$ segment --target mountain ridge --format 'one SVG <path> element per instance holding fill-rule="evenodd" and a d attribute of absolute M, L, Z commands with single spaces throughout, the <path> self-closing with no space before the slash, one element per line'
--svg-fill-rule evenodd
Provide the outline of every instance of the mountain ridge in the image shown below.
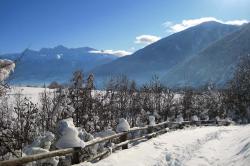
<path fill-rule="evenodd" d="M 42 48 L 38 51 L 30 49 L 27 49 L 22 53 L 6 54 L 0 55 L 0 58 L 3 58 L 13 60 L 18 60 L 16 63 L 16 67 L 14 72 L 12 76 L 11 83 L 16 84 L 36 84 L 41 85 L 44 83 L 49 83 L 53 81 L 63 82 L 67 82 L 71 79 L 73 71 L 79 70 L 86 71 L 91 69 L 98 65 L 104 64 L 109 62 L 117 58 L 117 56 L 109 54 L 100 54 L 90 53 L 91 50 L 97 50 L 91 47 L 69 48 L 65 47 L 61 45 L 51 48 Z"/>
<path fill-rule="evenodd" d="M 197 54 L 201 50 L 206 48 L 210 44 L 230 33 L 238 29 L 240 27 L 231 25 L 223 24 L 216 22 L 206 22 L 177 33 L 171 35 L 166 37 L 135 52 L 134 54 L 120 58 L 104 65 L 98 66 L 91 71 L 98 77 L 103 77 L 111 75 L 115 75 L 124 74 L 135 80 L 140 82 L 144 82 L 148 80 L 155 74 L 162 76 L 172 67 L 176 65 L 181 62 L 187 58 Z"/>
<path fill-rule="evenodd" d="M 196 56 L 190 59 L 182 64 L 178 65 L 171 69 L 171 71 L 165 75 L 162 79 L 167 85 L 174 86 L 200 86 L 210 82 L 215 83 L 219 86 L 222 86 L 226 84 L 226 82 L 232 78 L 235 68 L 241 56 L 247 56 L 250 52 L 250 23 L 243 26 L 243 27 L 238 30 L 232 33 L 217 41 L 203 50 Z"/>

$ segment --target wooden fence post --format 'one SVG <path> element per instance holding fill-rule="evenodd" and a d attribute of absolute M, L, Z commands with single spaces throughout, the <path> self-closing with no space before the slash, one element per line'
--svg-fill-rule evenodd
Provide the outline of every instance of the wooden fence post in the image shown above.
<path fill-rule="evenodd" d="M 155 132 L 154 131 L 154 126 L 148 126 L 148 134 Z M 153 137 L 151 136 L 149 137 L 147 138 L 150 139 Z"/>
<path fill-rule="evenodd" d="M 127 133 L 121 136 L 120 137 L 120 142 L 123 142 L 127 141 L 128 137 L 128 134 Z M 126 144 L 122 146 L 122 149 L 128 149 L 128 144 Z"/>
<path fill-rule="evenodd" d="M 180 122 L 178 125 L 179 130 L 180 129 L 183 129 L 185 125 L 183 122 Z"/>
<path fill-rule="evenodd" d="M 81 147 L 74 147 L 74 151 L 72 156 L 72 160 L 71 163 L 74 164 L 79 164 L 80 162 L 80 153 Z"/>
<path fill-rule="evenodd" d="M 152 133 L 154 131 L 154 127 L 152 126 L 148 126 L 148 133 Z"/>

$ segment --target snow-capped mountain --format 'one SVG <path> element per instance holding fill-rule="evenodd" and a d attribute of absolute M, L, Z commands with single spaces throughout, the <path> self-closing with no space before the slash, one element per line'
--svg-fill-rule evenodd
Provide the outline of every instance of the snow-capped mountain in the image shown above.
<path fill-rule="evenodd" d="M 202 50 L 206 48 L 213 43 L 227 35 L 237 30 L 240 26 L 227 25 L 212 21 L 213 22 L 206 22 L 177 33 L 171 35 L 143 48 L 144 49 L 139 50 L 132 55 L 123 57 L 109 63 L 97 67 L 93 71 L 97 78 L 102 78 L 111 75 L 125 74 L 134 79 L 140 83 L 150 80 L 154 74 L 161 76 L 165 75 L 168 71 L 199 53 Z M 172 77 L 167 77 L 170 79 Z"/>
<path fill-rule="evenodd" d="M 88 71 L 95 67 L 112 61 L 118 57 L 110 54 L 99 54 L 91 53 L 91 51 L 95 51 L 95 49 L 89 47 L 73 48 L 67 48 L 61 45 L 51 48 L 43 48 L 38 51 L 27 49 L 21 56 L 21 53 L 13 54 L 8 54 L 0 55 L 0 58 L 4 58 L 14 60 L 18 59 L 15 70 L 13 74 L 10 78 L 10 83 L 17 84 L 37 84 L 50 83 L 51 81 L 68 82 L 71 77 L 73 72 L 77 70 Z"/>
<path fill-rule="evenodd" d="M 235 70 L 235 67 L 239 61 L 240 57 L 245 56 L 250 56 L 250 24 L 247 24 L 238 30 L 215 42 L 199 53 L 193 57 L 175 66 L 163 77 L 163 81 L 168 85 L 175 86 L 201 86 L 207 83 L 215 83 L 220 86 L 225 85 L 226 82 L 231 79 Z"/>

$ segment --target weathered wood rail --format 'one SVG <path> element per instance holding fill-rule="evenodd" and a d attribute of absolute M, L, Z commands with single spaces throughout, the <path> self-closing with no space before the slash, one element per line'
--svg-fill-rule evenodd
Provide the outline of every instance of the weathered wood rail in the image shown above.
<path fill-rule="evenodd" d="M 58 156 L 64 156 L 71 155 L 71 164 L 77 164 L 81 162 L 90 162 L 101 158 L 111 153 L 111 152 L 120 148 L 125 149 L 127 149 L 129 144 L 139 141 L 146 140 L 156 136 L 167 132 L 171 130 L 182 129 L 184 126 L 189 125 L 203 126 L 212 125 L 229 125 L 230 123 L 231 122 L 221 120 L 219 121 L 215 121 L 211 120 L 209 121 L 185 121 L 181 123 L 173 122 L 168 122 L 168 121 L 156 124 L 157 125 L 149 126 L 132 128 L 127 132 L 123 132 L 102 138 L 97 138 L 93 140 L 86 142 L 86 146 L 82 149 L 78 147 L 73 148 L 69 148 L 51 151 L 50 152 L 37 154 L 26 156 L 19 158 L 10 160 L 0 161 L 0 166 L 18 166 L 31 162 Z M 107 148 L 103 151 L 93 156 L 90 156 L 82 161 L 80 159 L 80 153 L 87 148 L 99 143 L 103 143 L 104 142 L 113 140 L 114 139 L 119 139 L 119 143 L 114 145 L 112 148 Z M 135 138 L 128 139 L 128 134 L 134 133 L 138 131 L 147 131 L 147 134 L 145 134 L 139 137 Z"/>

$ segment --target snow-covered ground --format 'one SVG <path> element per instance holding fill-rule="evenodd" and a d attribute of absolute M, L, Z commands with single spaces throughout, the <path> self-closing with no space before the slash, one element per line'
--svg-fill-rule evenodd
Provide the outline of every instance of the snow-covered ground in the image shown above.
<path fill-rule="evenodd" d="M 89 163 L 86 165 L 101 166 L 162 166 L 160 165 L 169 166 L 209 166 L 250 166 L 250 124 L 245 126 L 232 126 L 224 127 L 226 126 L 218 127 L 214 126 L 208 127 L 191 128 L 170 132 L 147 141 L 139 144 L 126 150 L 114 152 L 114 153 L 105 159 L 93 164 Z"/>
<path fill-rule="evenodd" d="M 211 127 L 187 128 L 187 129 L 170 132 L 139 144 L 126 150 L 114 152 L 114 153 L 105 159 L 93 164 L 89 163 L 86 165 L 101 166 L 150 166 L 154 165 L 181 166 L 197 166 L 195 165 L 204 166 L 208 165 L 219 166 L 250 166 L 250 125 L 245 126 Z M 44 92 L 44 88 L 24 87 L 12 87 L 8 94 L 12 98 L 18 93 L 20 93 L 35 103 L 39 103 L 39 97 L 42 92 Z M 46 89 L 49 91 L 54 91 L 52 90 Z"/>
<path fill-rule="evenodd" d="M 8 92 L 7 95 L 9 95 L 11 99 L 15 99 L 14 98 L 17 94 L 21 94 L 24 98 L 25 97 L 31 101 L 35 104 L 39 104 L 40 96 L 45 90 L 45 88 L 37 87 L 32 87 L 12 86 Z M 91 92 L 93 96 L 104 95 L 105 93 L 105 91 L 98 90 L 95 90 Z M 174 100 L 178 100 L 181 96 L 180 94 L 175 94 L 174 96 Z M 55 90 L 47 88 L 46 87 L 46 91 L 48 92 L 52 92 Z"/>
<path fill-rule="evenodd" d="M 36 104 L 39 103 L 40 95 L 42 93 L 45 91 L 45 88 L 35 87 L 15 87 L 13 86 L 7 94 L 12 98 L 14 98 L 17 94 L 21 94 L 24 98 L 25 97 L 31 101 Z M 46 88 L 47 93 L 48 92 L 52 92 L 53 90 Z"/>

